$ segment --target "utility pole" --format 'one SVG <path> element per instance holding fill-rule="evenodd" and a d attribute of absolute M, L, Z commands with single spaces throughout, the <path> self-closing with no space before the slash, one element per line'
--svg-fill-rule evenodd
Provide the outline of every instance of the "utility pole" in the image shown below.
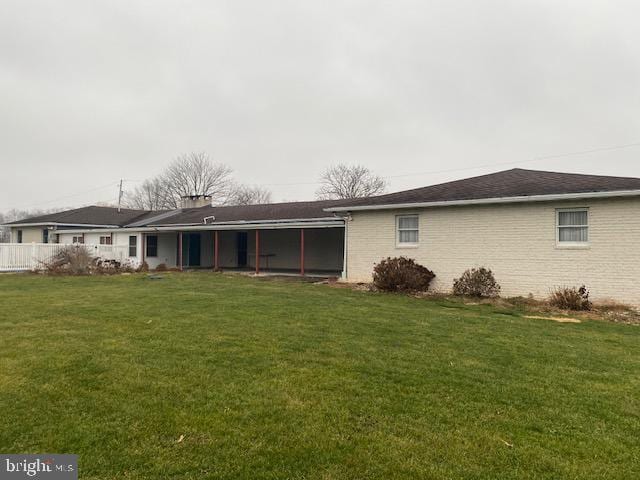
<path fill-rule="evenodd" d="M 118 213 L 122 212 L 121 211 L 121 202 L 123 194 L 122 186 L 123 182 L 123 181 L 121 178 L 119 185 L 118 205 Z"/>

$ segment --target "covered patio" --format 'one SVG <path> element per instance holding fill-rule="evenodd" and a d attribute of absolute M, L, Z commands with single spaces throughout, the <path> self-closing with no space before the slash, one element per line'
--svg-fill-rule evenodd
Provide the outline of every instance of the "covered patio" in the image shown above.
<path fill-rule="evenodd" d="M 242 228 L 217 226 L 181 229 L 176 231 L 161 230 L 142 233 L 142 258 L 152 269 L 161 264 L 182 270 L 189 269 L 208 269 L 252 272 L 256 274 L 289 274 L 331 277 L 342 275 L 344 258 L 344 226 L 341 221 L 309 224 L 295 228 L 288 225 L 265 225 Z"/>

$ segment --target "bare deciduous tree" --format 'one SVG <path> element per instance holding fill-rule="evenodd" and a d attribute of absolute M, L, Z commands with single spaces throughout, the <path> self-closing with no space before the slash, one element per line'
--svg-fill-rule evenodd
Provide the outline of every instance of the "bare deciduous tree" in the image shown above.
<path fill-rule="evenodd" d="M 272 193 L 268 190 L 257 186 L 237 185 L 233 187 L 226 203 L 228 205 L 244 205 L 267 204 L 272 202 Z"/>
<path fill-rule="evenodd" d="M 125 205 L 130 208 L 146 210 L 154 210 L 154 211 L 172 208 L 173 202 L 168 201 L 169 196 L 161 177 L 154 177 L 154 178 L 146 180 L 132 192 L 127 192 L 124 201 Z"/>
<path fill-rule="evenodd" d="M 386 181 L 381 177 L 374 174 L 366 167 L 357 165 L 351 166 L 341 164 L 336 166 L 328 168 L 321 176 L 321 185 L 316 194 L 317 198 L 322 199 L 348 199 L 372 196 L 384 193 L 386 186 Z"/>
<path fill-rule="evenodd" d="M 166 187 L 178 208 L 181 196 L 198 195 L 211 195 L 213 203 L 224 203 L 233 184 L 231 179 L 232 169 L 223 164 L 214 164 L 205 152 L 192 153 L 178 157 L 171 163 L 162 175 Z"/>
<path fill-rule="evenodd" d="M 205 152 L 182 155 L 178 157 L 158 176 L 147 180 L 133 191 L 125 195 L 125 203 L 127 207 L 151 210 L 174 209 L 180 206 L 181 196 L 207 195 L 212 197 L 212 203 L 219 204 L 225 204 L 233 186 L 231 176 L 232 170 L 227 165 L 214 163 Z"/>

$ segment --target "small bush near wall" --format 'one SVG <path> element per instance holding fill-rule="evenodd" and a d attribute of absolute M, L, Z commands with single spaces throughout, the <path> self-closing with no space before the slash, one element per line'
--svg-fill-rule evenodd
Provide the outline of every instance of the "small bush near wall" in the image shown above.
<path fill-rule="evenodd" d="M 60 251 L 48 261 L 43 263 L 44 269 L 46 273 L 53 274 L 88 275 L 96 268 L 97 259 L 91 256 L 86 249 L 78 246 L 68 246 Z"/>
<path fill-rule="evenodd" d="M 397 257 L 384 259 L 374 267 L 373 283 L 375 287 L 382 291 L 397 292 L 415 292 L 428 290 L 430 282 L 435 278 L 435 274 L 427 268 L 406 257 Z"/>
<path fill-rule="evenodd" d="M 491 270 L 484 267 L 474 268 L 465 271 L 460 278 L 454 280 L 453 287 L 453 291 L 454 295 L 481 297 L 498 297 L 501 287 L 496 281 L 494 276 Z"/>
<path fill-rule="evenodd" d="M 567 310 L 589 310 L 592 308 L 592 304 L 589 298 L 589 292 L 584 285 L 578 288 L 574 287 L 558 287 L 551 292 L 549 298 L 549 303 L 555 307 Z"/>
<path fill-rule="evenodd" d="M 138 272 L 148 272 L 149 270 L 149 266 L 147 262 L 145 261 L 143 261 L 138 267 L 136 270 Z"/>
<path fill-rule="evenodd" d="M 94 266 L 89 273 L 94 274 L 100 274 L 105 275 L 123 273 L 128 272 L 130 273 L 134 271 L 130 264 L 123 264 L 115 260 L 109 260 L 97 259 Z"/>
<path fill-rule="evenodd" d="M 115 260 L 109 260 L 91 256 L 87 250 L 81 246 L 69 246 L 62 249 L 48 261 L 42 264 L 44 273 L 52 275 L 102 275 L 115 274 L 134 271 L 130 264 L 123 264 Z"/>
<path fill-rule="evenodd" d="M 155 271 L 160 272 L 164 272 L 168 270 L 168 268 L 166 264 L 165 263 L 161 263 L 156 266 Z"/>

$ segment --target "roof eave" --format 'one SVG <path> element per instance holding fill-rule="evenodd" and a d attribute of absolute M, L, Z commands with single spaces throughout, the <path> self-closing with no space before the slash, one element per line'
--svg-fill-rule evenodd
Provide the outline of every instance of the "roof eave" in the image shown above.
<path fill-rule="evenodd" d="M 425 202 L 397 203 L 374 205 L 367 205 L 336 207 L 324 209 L 324 211 L 331 212 L 346 212 L 372 210 L 405 209 L 416 208 L 441 207 L 475 205 L 499 204 L 555 201 L 624 197 L 640 196 L 640 190 L 621 190 L 619 191 L 595 192 L 588 192 L 564 194 L 539 195 L 507 197 L 500 197 L 481 199 Z"/>
<path fill-rule="evenodd" d="M 59 222 L 35 222 L 31 223 L 27 222 L 20 223 L 14 223 L 4 224 L 0 225 L 0 226 L 5 227 L 22 227 L 45 226 L 62 226 L 67 227 L 90 228 L 120 228 L 120 226 L 116 225 L 90 224 L 61 223 Z"/>
<path fill-rule="evenodd" d="M 223 225 L 250 225 L 258 223 L 261 224 L 267 224 L 274 223 L 272 224 L 302 223 L 309 223 L 327 221 L 327 220 L 331 221 L 335 219 L 335 217 L 328 217 L 301 218 L 289 219 L 257 220 L 238 220 L 221 222 L 207 223 L 164 224 L 147 224 L 151 227 L 169 227 L 204 226 L 204 225 L 213 227 Z"/>
<path fill-rule="evenodd" d="M 227 230 L 250 229 L 275 229 L 298 228 L 317 228 L 340 227 L 344 227 L 344 220 L 339 217 L 323 217 L 318 219 L 304 219 L 263 221 L 222 222 L 211 224 L 198 224 L 164 225 L 133 227 L 120 227 L 115 231 L 134 232 L 160 232 L 189 231 Z M 61 230 L 57 233 L 73 233 L 75 230 Z M 85 233 L 91 233 L 88 229 Z"/>

